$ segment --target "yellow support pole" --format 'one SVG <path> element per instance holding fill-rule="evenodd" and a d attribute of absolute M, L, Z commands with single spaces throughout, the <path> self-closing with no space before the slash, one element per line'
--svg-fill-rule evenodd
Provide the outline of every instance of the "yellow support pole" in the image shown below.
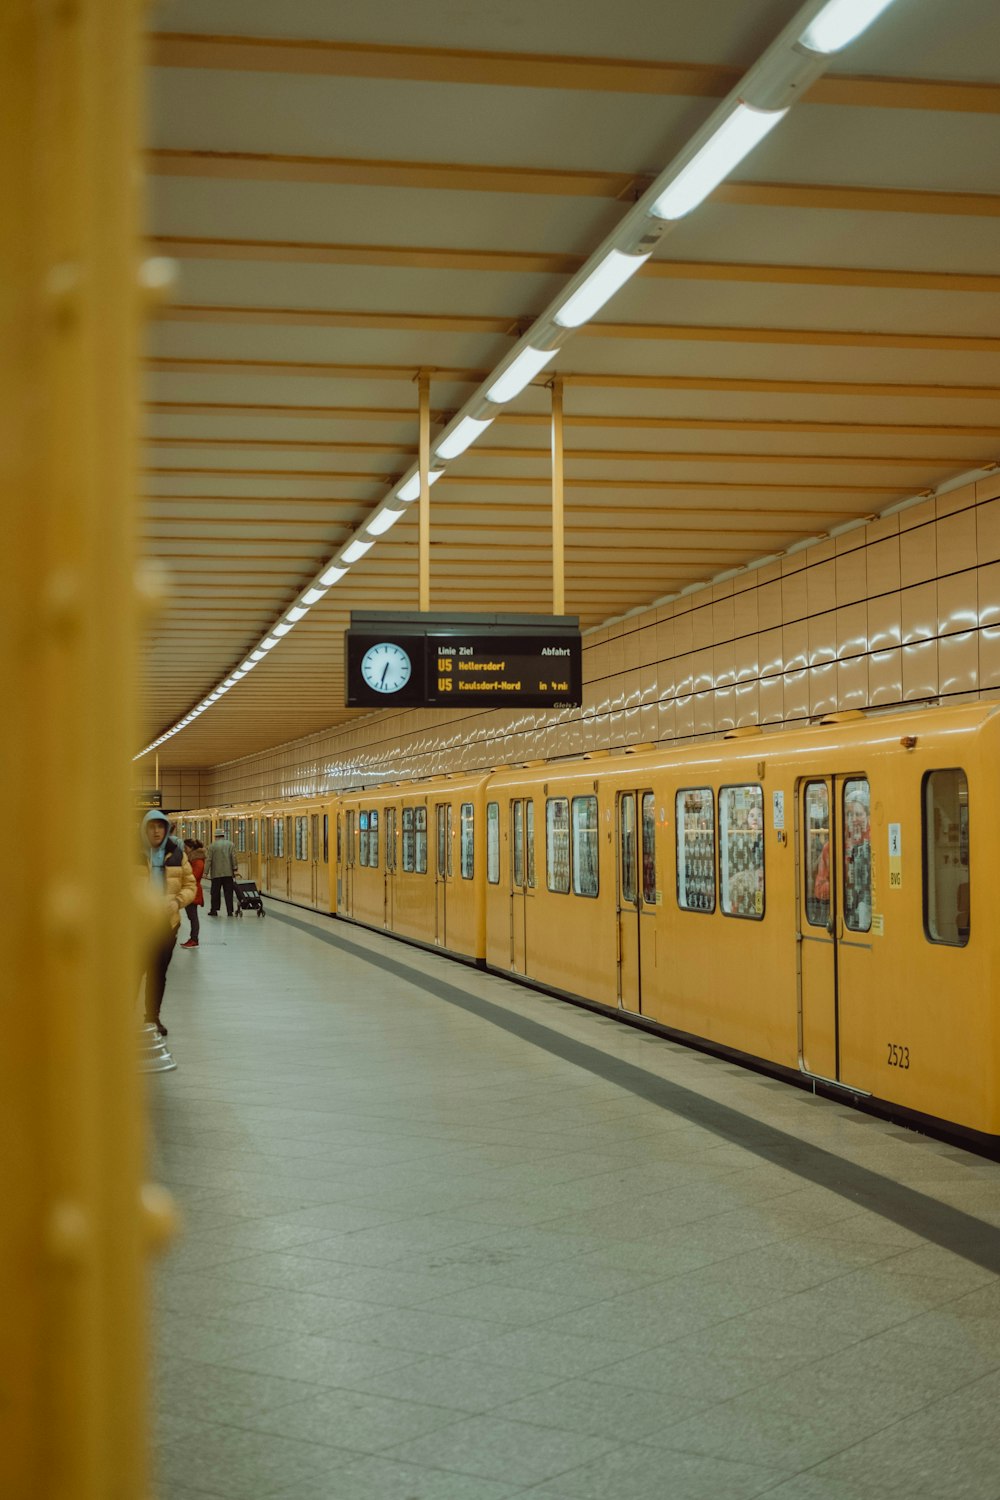
<path fill-rule="evenodd" d="M 430 378 L 426 372 L 421 371 L 419 375 L 419 476 L 420 484 L 418 530 L 419 611 L 426 612 L 430 609 L 429 553 L 430 537 L 430 494 L 429 477 L 430 437 Z"/>
<path fill-rule="evenodd" d="M 563 381 L 561 377 L 555 377 L 551 389 L 552 508 L 553 604 L 553 614 L 559 616 L 565 614 L 564 508 L 564 444 Z"/>
<path fill-rule="evenodd" d="M 141 1500 L 146 1494 L 144 1264 L 149 1239 L 163 1215 L 142 1207 L 144 1145 L 135 1012 L 139 949 L 137 921 L 128 899 L 120 900 L 109 928 L 106 901 L 133 869 L 136 834 L 129 759 L 138 739 L 134 513 L 139 301 L 136 256 L 141 7 L 133 0 L 5 0 L 0 9 L 0 505 L 6 535 L 0 554 L 0 698 L 6 715 L 0 750 L 7 848 L 41 852 L 30 878 L 19 860 L 0 861 L 0 903 L 7 919 L 4 1038 L 0 1053 L 0 1494 L 22 1500 Z"/>

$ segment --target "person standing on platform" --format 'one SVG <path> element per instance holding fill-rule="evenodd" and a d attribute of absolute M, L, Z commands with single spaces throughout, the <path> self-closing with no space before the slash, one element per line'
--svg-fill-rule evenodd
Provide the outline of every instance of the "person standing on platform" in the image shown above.
<path fill-rule="evenodd" d="M 196 882 L 196 896 L 187 908 L 190 927 L 189 939 L 180 945 L 186 949 L 198 948 L 200 927 L 199 908 L 204 906 L 202 882 L 206 860 L 206 852 L 204 846 L 199 840 L 185 839 L 184 845 Z"/>
<path fill-rule="evenodd" d="M 238 872 L 235 846 L 220 827 L 207 852 L 204 875 L 211 880 L 211 906 L 207 916 L 215 917 L 219 915 L 220 904 L 224 895 L 228 915 L 233 916 L 234 880 Z"/>
<path fill-rule="evenodd" d="M 159 809 L 151 809 L 142 820 L 142 839 L 151 893 L 160 914 L 160 926 L 152 941 L 145 965 L 145 1022 L 156 1026 L 161 1036 L 167 1036 L 167 1028 L 159 1021 L 167 972 L 173 953 L 180 921 L 180 911 L 196 898 L 196 880 L 182 845 L 170 837 L 170 821 Z"/>

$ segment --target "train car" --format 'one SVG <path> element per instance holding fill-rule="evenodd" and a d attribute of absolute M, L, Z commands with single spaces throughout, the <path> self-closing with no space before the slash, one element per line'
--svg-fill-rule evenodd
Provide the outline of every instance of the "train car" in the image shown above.
<path fill-rule="evenodd" d="M 481 960 L 485 949 L 485 890 L 475 851 L 484 847 L 484 796 L 486 776 L 448 777 L 426 783 L 404 783 L 369 791 L 340 794 L 337 848 L 337 909 L 340 916 L 444 949 L 464 959 Z"/>
<path fill-rule="evenodd" d="M 327 794 L 262 805 L 257 823 L 259 886 L 265 893 L 326 912 L 335 912 L 334 890 L 331 878 L 330 835 L 336 817 L 333 799 Z"/>
<path fill-rule="evenodd" d="M 1000 938 L 990 916 L 992 893 L 986 854 L 971 859 L 1000 821 L 1000 705 L 977 703 L 888 714 L 835 714 L 807 727 L 769 732 L 749 728 L 710 743 L 622 752 L 342 793 L 327 803 L 328 828 L 336 824 L 335 881 L 271 879 L 273 893 L 456 955 L 650 1028 L 929 1127 L 941 1127 L 994 1154 L 1000 1146 L 1000 1066 L 995 997 Z M 315 837 L 302 800 L 269 806 L 259 817 L 261 850 L 279 838 Z"/>

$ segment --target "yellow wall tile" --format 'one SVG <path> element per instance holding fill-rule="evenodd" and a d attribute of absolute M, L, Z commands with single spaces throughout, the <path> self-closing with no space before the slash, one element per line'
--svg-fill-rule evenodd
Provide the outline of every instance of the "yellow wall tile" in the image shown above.
<path fill-rule="evenodd" d="M 902 646 L 903 692 L 904 701 L 913 701 L 935 696 L 939 690 L 938 667 L 938 641 L 934 639 Z"/>
<path fill-rule="evenodd" d="M 804 669 L 808 664 L 808 622 L 804 620 L 789 624 L 782 627 L 782 665 L 785 672 Z"/>
<path fill-rule="evenodd" d="M 762 680 L 759 685 L 759 720 L 761 724 L 782 722 L 784 717 L 784 676 L 778 675 Z M 997 680 L 1000 684 L 1000 649 L 998 649 L 998 671 Z"/>
<path fill-rule="evenodd" d="M 739 637 L 754 633 L 758 630 L 758 595 L 756 589 L 749 589 L 735 595 L 734 600 L 734 617 L 733 628 L 735 637 Z"/>
<path fill-rule="evenodd" d="M 981 691 L 990 691 L 1000 689 L 1000 626 L 990 626 L 979 631 L 979 686 Z"/>
<path fill-rule="evenodd" d="M 807 576 L 807 594 L 809 615 L 814 615 L 834 609 L 837 603 L 837 578 L 836 561 L 830 560 L 808 568 Z"/>
<path fill-rule="evenodd" d="M 786 672 L 783 677 L 784 687 L 784 712 L 786 720 L 808 718 L 810 711 L 810 701 L 809 694 L 810 686 L 808 669 L 794 672 Z"/>
<path fill-rule="evenodd" d="M 977 529 L 977 560 L 980 565 L 1000 560 L 1000 497 L 978 504 L 975 512 Z"/>
<path fill-rule="evenodd" d="M 900 532 L 927 524 L 935 519 L 936 513 L 936 501 L 931 497 L 906 507 L 898 512 Z"/>
<path fill-rule="evenodd" d="M 799 571 L 782 578 L 782 622 L 786 623 L 805 618 L 808 613 L 808 601 L 807 578 L 805 571 Z"/>
<path fill-rule="evenodd" d="M 758 616 L 758 628 L 762 631 L 781 625 L 783 619 L 782 606 L 782 587 L 780 579 L 761 586 L 757 592 Z"/>
<path fill-rule="evenodd" d="M 959 487 L 936 498 L 935 505 L 936 514 L 939 518 L 975 505 L 976 501 L 976 485 L 974 482 Z"/>
<path fill-rule="evenodd" d="M 889 650 L 874 652 L 869 656 L 869 701 L 872 706 L 899 703 L 902 698 L 902 665 L 900 648 L 894 648 Z"/>
<path fill-rule="evenodd" d="M 959 634 L 950 635 L 938 641 L 938 658 L 939 690 L 942 695 L 974 691 L 978 687 L 979 642 L 977 631 L 969 631 Z"/>
<path fill-rule="evenodd" d="M 937 573 L 936 526 L 927 525 L 901 532 L 900 539 L 900 583 L 903 588 L 935 578 Z"/>
<path fill-rule="evenodd" d="M 807 623 L 808 660 L 809 666 L 817 666 L 836 660 L 838 643 L 837 614 L 835 610 L 831 609 L 823 613 L 811 615 Z"/>
<path fill-rule="evenodd" d="M 937 586 L 938 634 L 943 636 L 974 630 L 979 623 L 978 598 L 978 570 L 973 567 L 966 571 L 939 578 Z"/>
<path fill-rule="evenodd" d="M 784 669 L 783 631 L 781 627 L 761 632 L 758 637 L 758 651 L 760 666 L 760 674 L 762 678 L 773 676 L 781 673 Z"/>
<path fill-rule="evenodd" d="M 899 537 L 891 537 L 866 547 L 866 567 L 869 598 L 900 588 Z"/>
<path fill-rule="evenodd" d="M 930 582 L 903 589 L 900 593 L 902 640 L 904 646 L 934 637 L 937 631 L 937 584 Z"/>
<path fill-rule="evenodd" d="M 712 615 L 713 642 L 718 642 L 732 640 L 735 634 L 735 604 L 732 592 L 729 596 L 719 599 L 713 604 Z"/>
<path fill-rule="evenodd" d="M 837 658 L 843 660 L 865 653 L 868 648 L 868 607 L 866 603 L 860 602 L 838 609 L 836 613 L 836 628 Z"/>
<path fill-rule="evenodd" d="M 836 562 L 836 601 L 839 608 L 866 600 L 868 589 L 867 578 L 866 549 L 862 546 L 855 550 L 839 555 Z M 855 535 L 861 535 L 860 530 Z"/>
<path fill-rule="evenodd" d="M 840 711 L 865 708 L 868 703 L 868 685 L 869 659 L 866 654 L 838 662 L 837 689 L 837 706 Z"/>
<path fill-rule="evenodd" d="M 977 587 L 979 622 L 981 626 L 991 626 L 1000 623 L 1000 563 L 993 563 L 977 568 Z"/>

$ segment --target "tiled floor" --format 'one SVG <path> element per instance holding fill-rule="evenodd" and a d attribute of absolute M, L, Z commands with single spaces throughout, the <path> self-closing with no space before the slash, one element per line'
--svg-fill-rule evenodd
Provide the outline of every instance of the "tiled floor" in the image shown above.
<path fill-rule="evenodd" d="M 778 1500 L 999 1500 L 1000 1484 L 1000 1167 L 381 936 L 274 905 L 268 920 L 205 920 L 200 950 L 175 952 L 164 1011 L 178 1070 L 149 1079 L 158 1172 L 183 1206 L 188 1234 L 156 1276 L 159 1500 L 509 1500 L 737 1500 L 766 1493 Z"/>

